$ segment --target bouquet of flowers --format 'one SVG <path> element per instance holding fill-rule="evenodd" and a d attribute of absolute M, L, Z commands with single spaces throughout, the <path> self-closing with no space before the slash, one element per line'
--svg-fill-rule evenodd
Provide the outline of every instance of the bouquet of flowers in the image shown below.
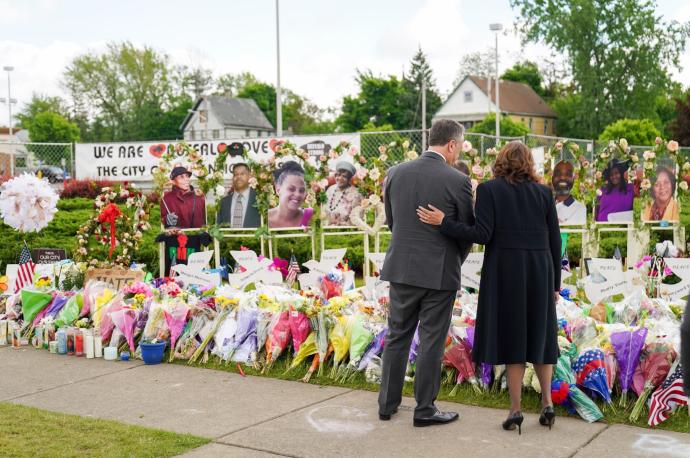
<path fill-rule="evenodd" d="M 364 320 L 362 314 L 356 314 L 353 319 L 352 332 L 350 342 L 349 353 L 350 361 L 342 370 L 341 379 L 343 382 L 355 374 L 358 369 L 359 364 L 365 352 L 374 338 L 374 334 L 370 326 Z"/>
<path fill-rule="evenodd" d="M 459 386 L 463 381 L 467 380 L 471 385 L 475 392 L 479 394 L 481 393 L 476 376 L 474 363 L 472 361 L 469 345 L 465 339 L 461 340 L 451 345 L 444 353 L 443 364 L 456 369 L 457 373 L 455 385 L 451 391 L 449 396 L 455 396 Z"/>
<path fill-rule="evenodd" d="M 633 388 L 639 396 L 637 401 L 634 406 L 629 419 L 634 423 L 638 420 L 647 399 L 651 393 L 666 377 L 676 356 L 676 353 L 671 346 L 665 343 L 655 342 L 647 345 L 643 350 L 642 357 L 633 377 Z"/>
<path fill-rule="evenodd" d="M 189 306 L 183 301 L 172 301 L 163 308 L 163 312 L 167 326 L 170 332 L 170 338 L 171 348 L 169 360 L 171 363 L 174 358 L 177 339 L 182 333 L 182 331 L 187 321 L 187 316 L 189 312 Z M 140 295 L 145 296 L 145 293 L 138 292 L 134 295 Z M 141 301 L 143 304 L 144 297 Z"/>
<path fill-rule="evenodd" d="M 291 330 L 289 320 L 289 311 L 285 310 L 281 312 L 274 314 L 270 328 L 268 337 L 266 341 L 266 364 L 263 370 L 265 373 L 270 369 L 282 352 L 286 349 L 290 342 L 291 336 Z"/>
<path fill-rule="evenodd" d="M 343 275 L 341 271 L 336 270 L 322 277 L 320 281 L 320 285 L 322 294 L 324 299 L 327 300 L 337 296 L 342 296 L 343 290 L 343 281 L 344 283 Z"/>
<path fill-rule="evenodd" d="M 611 397 L 608 385 L 608 381 L 606 369 L 604 361 L 605 357 L 604 352 L 599 349 L 590 349 L 581 354 L 572 365 L 574 371 L 576 376 L 577 384 L 586 388 L 600 396 L 605 401 L 611 405 Z"/>
<path fill-rule="evenodd" d="M 633 378 L 640 360 L 640 355 L 648 332 L 646 328 L 640 328 L 634 331 L 615 332 L 611 334 L 610 338 L 611 344 L 614 350 L 619 369 L 618 376 L 621 387 L 621 393 L 620 406 L 627 406 L 627 394 L 632 384 Z"/>
<path fill-rule="evenodd" d="M 346 357 L 349 351 L 350 344 L 353 326 L 353 320 L 352 316 L 340 316 L 335 320 L 335 324 L 330 333 L 329 339 L 334 349 L 334 361 L 333 368 L 330 374 L 331 378 L 336 378 L 340 364 Z"/>
<path fill-rule="evenodd" d="M 576 386 L 576 379 L 571 367 L 571 360 L 569 355 L 564 353 L 558 358 L 557 363 L 554 369 L 554 374 L 552 384 L 552 399 L 555 404 L 562 405 L 569 409 L 572 413 L 576 412 L 586 421 L 591 423 L 599 420 L 603 418 L 603 414 L 594 402 Z"/>

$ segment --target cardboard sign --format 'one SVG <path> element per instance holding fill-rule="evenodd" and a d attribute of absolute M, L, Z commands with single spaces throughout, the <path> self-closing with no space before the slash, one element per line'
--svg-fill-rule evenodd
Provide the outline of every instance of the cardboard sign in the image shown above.
<path fill-rule="evenodd" d="M 590 260 L 590 274 L 584 280 L 584 288 L 586 296 L 592 303 L 596 303 L 608 297 L 625 293 L 628 286 L 628 278 L 624 274 L 623 267 L 620 261 L 615 259 L 594 258 Z"/>
<path fill-rule="evenodd" d="M 231 251 L 230 253 L 237 262 L 245 271 L 240 273 L 230 274 L 228 276 L 229 283 L 233 286 L 242 289 L 253 283 L 261 283 L 269 285 L 281 285 L 283 282 L 282 274 L 276 270 L 270 270 L 269 267 L 273 262 L 266 258 L 259 260 L 257 254 L 252 251 L 248 250 L 246 251 Z"/>
<path fill-rule="evenodd" d="M 390 297 L 390 283 L 386 281 L 380 279 L 380 277 L 365 277 L 365 290 L 367 297 L 367 299 L 375 301 L 382 297 Z"/>
<path fill-rule="evenodd" d="M 35 264 L 51 264 L 66 259 L 66 252 L 64 249 L 54 248 L 42 248 L 38 249 L 33 249 L 33 260 Z"/>
<path fill-rule="evenodd" d="M 461 272 L 461 286 L 472 288 L 478 290 L 480 286 L 481 273 L 484 257 L 484 252 L 479 253 L 469 253 L 465 261 L 462 265 Z"/>
<path fill-rule="evenodd" d="M 196 252 L 189 255 L 187 264 L 178 264 L 171 267 L 171 271 L 177 272 L 177 278 L 186 285 L 213 286 L 218 286 L 222 283 L 219 273 L 207 273 L 202 271 L 209 266 L 208 265 L 213 255 L 213 250 L 208 251 Z"/>
<path fill-rule="evenodd" d="M 664 258 L 665 265 L 673 271 L 681 280 L 679 283 L 671 285 L 661 284 L 659 288 L 662 297 L 669 300 L 679 300 L 689 295 L 690 295 L 690 259 L 684 258 Z"/>
<path fill-rule="evenodd" d="M 15 285 L 18 273 L 19 268 L 19 264 L 8 264 L 6 267 L 7 284 L 8 286 L 7 290 L 4 294 L 10 294 L 14 293 Z"/>
<path fill-rule="evenodd" d="M 321 255 L 320 261 L 312 260 L 307 261 L 304 265 L 306 267 L 310 270 L 310 273 L 317 273 L 321 275 L 326 275 L 334 270 L 342 260 L 347 252 L 347 248 L 342 248 L 338 249 L 334 249 L 324 250 Z"/>
<path fill-rule="evenodd" d="M 385 252 L 383 253 L 369 253 L 368 256 L 369 261 L 373 263 L 376 267 L 376 271 L 380 273 L 384 263 L 386 254 Z"/>
<path fill-rule="evenodd" d="M 124 288 L 126 284 L 143 280 L 145 274 L 143 270 L 119 269 L 115 268 L 111 269 L 99 269 L 96 268 L 87 270 L 85 278 L 85 283 L 92 280 L 97 281 L 102 281 L 109 284 L 118 291 Z"/>

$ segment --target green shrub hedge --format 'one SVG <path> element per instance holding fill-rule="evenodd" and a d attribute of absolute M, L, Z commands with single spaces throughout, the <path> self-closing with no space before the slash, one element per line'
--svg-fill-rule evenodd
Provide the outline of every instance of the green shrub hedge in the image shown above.
<path fill-rule="evenodd" d="M 2 266 L 17 262 L 24 241 L 32 248 L 64 248 L 70 257 L 74 248 L 77 229 L 94 213 L 93 200 L 84 198 L 69 198 L 59 200 L 58 211 L 53 221 L 39 233 L 21 234 L 0 221 L 0 260 Z M 151 206 L 151 219 L 152 229 L 146 232 L 140 249 L 134 261 L 145 264 L 150 272 L 157 273 L 159 268 L 159 256 L 158 245 L 154 241 L 160 227 L 160 210 L 157 204 Z M 325 248 L 335 248 L 348 247 L 347 257 L 356 271 L 361 272 L 364 261 L 362 236 L 340 236 L 326 237 Z M 288 260 L 293 251 L 300 264 L 311 259 L 311 243 L 309 238 L 287 238 L 274 241 L 274 254 Z M 617 246 L 625 258 L 626 254 L 627 237 L 621 233 L 603 233 L 600 242 L 599 256 L 612 257 Z M 221 244 L 221 256 L 232 262 L 229 252 L 244 246 L 260 253 L 259 238 L 249 237 L 245 239 L 226 239 Z M 572 265 L 579 265 L 581 256 L 581 239 L 579 234 L 571 234 L 568 243 L 568 253 Z M 682 208 L 681 221 L 686 228 L 690 227 L 690 214 L 687 210 L 690 205 L 690 199 L 681 199 Z M 672 237 L 671 233 L 654 231 L 650 234 L 652 244 Z M 381 251 L 385 251 L 390 236 L 384 235 L 381 239 Z M 213 219 L 213 209 L 209 209 L 209 220 Z M 320 241 L 317 237 L 316 244 L 318 257 Z M 373 237 L 370 243 L 370 250 L 374 250 Z M 3 266 L 0 271 L 5 271 Z"/>

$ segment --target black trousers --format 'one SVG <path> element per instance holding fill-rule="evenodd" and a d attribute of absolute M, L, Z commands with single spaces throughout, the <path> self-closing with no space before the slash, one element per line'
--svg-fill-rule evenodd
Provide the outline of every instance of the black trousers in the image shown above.
<path fill-rule="evenodd" d="M 411 344 L 417 324 L 419 323 L 419 347 L 416 362 L 414 389 L 416 402 L 415 417 L 424 417 L 432 415 L 436 410 L 434 404 L 440 388 L 441 368 L 445 342 L 450 323 L 456 291 L 433 290 L 397 283 L 391 283 L 390 294 L 390 311 L 388 321 L 389 328 L 385 343 L 382 361 L 382 381 L 379 394 L 379 413 L 390 414 L 401 402 L 406 368 Z"/>

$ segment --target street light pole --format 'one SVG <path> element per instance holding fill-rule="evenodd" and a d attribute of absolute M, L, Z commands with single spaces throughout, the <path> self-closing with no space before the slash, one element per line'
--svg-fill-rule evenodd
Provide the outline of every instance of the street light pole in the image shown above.
<path fill-rule="evenodd" d="M 10 72 L 14 70 L 14 67 L 10 66 L 3 66 L 3 70 L 7 72 L 8 96 L 7 100 L 8 100 L 9 124 L 9 134 L 10 138 L 13 134 L 12 121 L 12 104 L 11 89 L 10 76 Z"/>
<path fill-rule="evenodd" d="M 277 136 L 279 137 L 283 135 L 282 122 L 282 105 L 280 71 L 280 38 L 279 15 L 279 0 L 275 0 L 276 12 L 276 33 L 277 55 L 277 77 L 276 100 L 276 120 Z"/>
<path fill-rule="evenodd" d="M 500 135 L 500 84 L 499 71 L 498 48 L 498 34 L 503 28 L 502 24 L 498 23 L 490 24 L 490 30 L 495 32 L 495 65 L 496 102 L 496 141 L 498 142 Z"/>

